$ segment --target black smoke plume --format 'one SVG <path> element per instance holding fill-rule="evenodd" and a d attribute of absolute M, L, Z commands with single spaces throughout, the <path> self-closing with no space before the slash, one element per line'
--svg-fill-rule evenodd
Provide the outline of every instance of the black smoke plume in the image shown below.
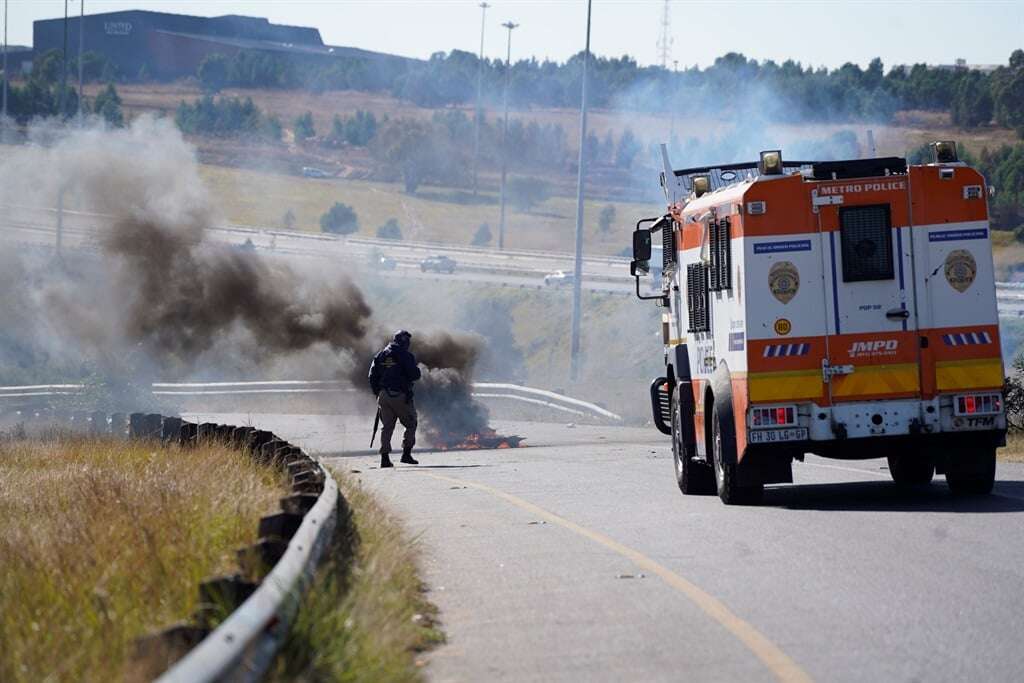
<path fill-rule="evenodd" d="M 58 134 L 50 148 L 23 150 L 0 163 L 3 177 L 13 179 L 0 190 L 0 200 L 52 206 L 59 191 L 79 210 L 104 216 L 98 231 L 102 265 L 48 281 L 31 312 L 47 319 L 35 328 L 58 330 L 66 352 L 93 357 L 116 384 L 128 381 L 123 375 L 132 374 L 140 387 L 153 379 L 187 378 L 201 368 L 204 375 L 231 376 L 240 371 L 249 378 L 289 358 L 311 359 L 305 378 L 349 378 L 357 388 L 366 388 L 366 372 L 377 342 L 385 336 L 361 290 L 347 276 L 301 274 L 279 259 L 267 259 L 255 252 L 207 239 L 207 228 L 215 225 L 216 213 L 198 174 L 194 151 L 169 123 L 142 118 L 125 130 L 90 129 Z M 425 369 L 418 402 L 426 422 L 447 434 L 467 434 L 487 428 L 487 411 L 471 397 L 472 370 L 478 353 L 477 339 L 440 334 L 418 336 L 415 349 Z"/>

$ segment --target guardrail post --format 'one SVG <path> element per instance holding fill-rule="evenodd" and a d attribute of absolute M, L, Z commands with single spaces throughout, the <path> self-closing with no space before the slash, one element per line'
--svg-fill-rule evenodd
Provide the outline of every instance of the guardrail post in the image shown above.
<path fill-rule="evenodd" d="M 198 426 L 196 423 L 188 422 L 182 422 L 179 433 L 179 443 L 184 446 L 194 445 L 197 437 Z"/>
<path fill-rule="evenodd" d="M 131 413 L 128 417 L 128 437 L 131 439 L 136 439 L 143 438 L 145 430 L 145 413 Z"/>
<path fill-rule="evenodd" d="M 194 616 L 201 626 L 207 627 L 223 619 L 240 605 L 256 590 L 257 584 L 243 578 L 239 574 L 207 578 L 199 584 L 199 605 Z"/>
<path fill-rule="evenodd" d="M 258 536 L 262 538 L 275 538 L 287 541 L 293 536 L 301 524 L 303 519 L 303 515 L 282 512 L 262 517 L 259 522 Z"/>
<path fill-rule="evenodd" d="M 272 538 L 261 538 L 254 544 L 236 550 L 236 556 L 243 575 L 251 579 L 262 579 L 284 554 L 287 549 L 288 543 L 280 539 Z"/>
<path fill-rule="evenodd" d="M 213 423 L 201 423 L 198 425 L 196 439 L 197 443 L 209 441 L 216 437 L 215 429 L 217 425 Z"/>
<path fill-rule="evenodd" d="M 124 439 L 128 437 L 129 425 L 129 419 L 127 414 L 123 413 L 113 413 L 111 416 L 111 434 L 118 438 Z"/>
<path fill-rule="evenodd" d="M 252 439 L 256 431 L 253 427 L 235 427 L 232 432 L 231 442 L 233 446 L 241 450 L 250 451 Z"/>
<path fill-rule="evenodd" d="M 283 512 L 295 515 L 305 515 L 316 503 L 319 497 L 317 494 L 305 493 L 297 493 L 290 496 L 280 499 L 280 506 Z"/>
<path fill-rule="evenodd" d="M 90 415 L 90 433 L 95 435 L 104 434 L 108 434 L 110 431 L 110 426 L 107 414 L 103 412 L 92 412 Z"/>
<path fill-rule="evenodd" d="M 183 423 L 182 419 L 178 417 L 164 417 L 162 424 L 160 435 L 162 441 L 166 443 L 171 442 L 178 442 L 180 439 Z"/>
<path fill-rule="evenodd" d="M 277 451 L 287 445 L 286 443 L 277 439 L 271 433 L 272 440 L 266 442 L 261 445 L 259 449 L 258 456 L 259 461 L 265 463 L 271 463 L 274 461 Z"/>

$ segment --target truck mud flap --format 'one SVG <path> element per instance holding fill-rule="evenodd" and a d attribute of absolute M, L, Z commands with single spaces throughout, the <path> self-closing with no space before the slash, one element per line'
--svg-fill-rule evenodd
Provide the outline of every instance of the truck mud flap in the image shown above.
<path fill-rule="evenodd" d="M 662 434 L 671 435 L 671 385 L 669 379 L 665 377 L 658 377 L 651 382 L 650 393 L 654 425 Z"/>

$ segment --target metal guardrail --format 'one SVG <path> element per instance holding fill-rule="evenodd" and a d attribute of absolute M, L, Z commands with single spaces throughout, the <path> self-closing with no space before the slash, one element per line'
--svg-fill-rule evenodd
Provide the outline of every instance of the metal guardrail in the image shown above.
<path fill-rule="evenodd" d="M 566 404 L 573 407 L 578 407 L 614 421 L 621 421 L 622 417 L 593 403 L 569 397 L 555 392 L 512 384 L 504 383 L 474 383 L 474 389 L 497 389 L 523 393 L 533 396 L 543 397 L 550 400 Z"/>
<path fill-rule="evenodd" d="M 199 383 L 195 382 L 177 383 L 162 382 L 153 384 L 155 395 L 167 395 L 188 396 L 275 393 L 325 393 L 329 392 L 358 393 L 348 383 L 337 381 L 317 381 L 287 380 L 283 381 L 214 382 Z M 479 398 L 499 398 L 540 405 L 576 415 L 590 414 L 620 422 L 621 416 L 593 403 L 554 392 L 510 383 L 496 383 L 478 382 L 473 384 L 473 396 Z"/>
<path fill-rule="evenodd" d="M 323 490 L 314 506 L 305 515 L 301 524 L 289 542 L 286 551 L 253 594 L 214 630 L 184 657 L 156 680 L 160 683 L 204 683 L 222 680 L 252 681 L 259 680 L 269 667 L 287 635 L 303 594 L 311 582 L 322 555 L 330 543 L 335 527 L 339 494 L 336 483 L 322 464 L 316 461 L 325 478 Z"/>
<path fill-rule="evenodd" d="M 191 423 L 176 417 L 139 413 L 63 412 L 27 416 L 26 424 L 33 430 L 56 428 L 122 439 L 144 439 L 187 446 L 205 442 L 219 442 L 243 449 L 256 461 L 282 468 L 290 475 L 291 495 L 281 500 L 281 512 L 260 519 L 258 543 L 239 550 L 239 562 L 247 577 L 263 576 L 256 586 L 240 575 L 210 578 L 199 585 L 200 605 L 194 617 L 195 625 L 179 624 L 136 641 L 136 657 L 154 657 L 151 663 L 164 665 L 187 645 L 199 641 L 169 668 L 156 680 L 168 683 L 204 683 L 223 680 L 256 681 L 267 671 L 288 633 L 301 599 L 312 580 L 321 558 L 333 538 L 340 496 L 337 485 L 324 463 L 266 430 L 209 423 Z M 211 631 L 208 621 L 224 607 L 234 609 Z M 73 387 L 79 385 L 35 385 L 39 387 Z"/>
<path fill-rule="evenodd" d="M 152 393 L 156 396 L 203 396 L 360 393 L 346 382 L 330 380 L 270 380 L 264 381 L 214 382 L 157 382 L 152 384 Z M 591 415 L 619 422 L 622 417 L 594 403 L 574 398 L 552 391 L 508 383 L 477 382 L 473 384 L 473 396 L 477 398 L 502 399 L 542 406 L 562 412 L 579 416 Z M 0 399 L 40 398 L 75 395 L 85 390 L 86 385 L 78 384 L 34 385 L 0 387 Z"/>

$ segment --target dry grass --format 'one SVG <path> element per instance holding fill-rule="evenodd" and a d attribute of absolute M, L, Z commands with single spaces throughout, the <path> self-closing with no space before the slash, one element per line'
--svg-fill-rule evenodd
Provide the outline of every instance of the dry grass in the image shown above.
<path fill-rule="evenodd" d="M 442 642 L 444 637 L 435 625 L 436 608 L 427 602 L 417 569 L 419 550 L 397 519 L 353 478 L 334 471 L 347 505 L 341 509 L 332 554 L 322 567 L 302 606 L 288 641 L 269 679 L 275 681 L 413 682 L 422 680 L 419 653 Z"/>
<path fill-rule="evenodd" d="M 234 549 L 255 540 L 258 516 L 273 509 L 284 488 L 283 474 L 257 465 L 238 451 L 211 445 L 195 449 L 163 448 L 148 444 L 77 438 L 42 441 L 0 441 L 0 680 L 7 682 L 53 680 L 104 681 L 122 679 L 134 638 L 187 617 L 196 606 L 198 581 L 210 574 L 234 569 Z"/>
<path fill-rule="evenodd" d="M 997 450 L 997 456 L 998 460 L 1006 462 L 1024 462 L 1024 434 L 1018 433 L 1007 433 L 1007 446 Z"/>

